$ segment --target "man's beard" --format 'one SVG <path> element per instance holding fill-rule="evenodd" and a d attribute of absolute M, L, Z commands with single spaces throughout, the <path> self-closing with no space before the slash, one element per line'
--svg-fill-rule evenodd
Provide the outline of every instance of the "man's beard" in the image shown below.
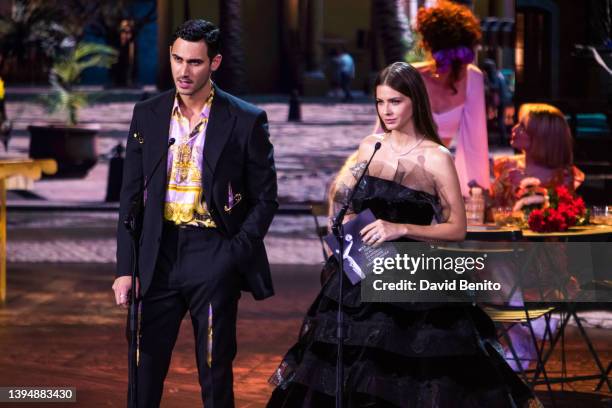
<path fill-rule="evenodd" d="M 190 96 L 191 96 L 200 91 L 210 82 L 211 75 L 209 75 L 202 83 L 198 88 L 193 88 L 190 90 L 182 90 L 175 82 L 175 88 L 177 89 L 177 93 L 181 95 Z M 193 81 L 192 84 L 194 83 Z"/>

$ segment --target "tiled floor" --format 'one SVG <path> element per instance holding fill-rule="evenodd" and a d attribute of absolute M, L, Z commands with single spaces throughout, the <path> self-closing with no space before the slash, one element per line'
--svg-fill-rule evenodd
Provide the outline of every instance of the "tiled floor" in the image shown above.
<path fill-rule="evenodd" d="M 113 264 L 37 264 L 9 263 L 8 302 L 0 311 L 0 386 L 21 385 L 73 386 L 77 388 L 77 407 L 125 407 L 127 369 L 126 344 L 124 334 L 125 311 L 114 306 L 111 288 Z M 282 355 L 295 339 L 303 314 L 318 289 L 318 272 L 315 266 L 273 265 L 277 296 L 258 303 L 245 293 L 241 300 L 238 328 L 239 350 L 235 363 L 235 392 L 238 407 L 263 407 L 272 390 L 267 381 Z M 171 368 L 167 379 L 162 407 L 199 407 L 199 388 L 195 366 L 193 333 L 189 321 L 185 319 L 174 353 Z M 565 389 L 579 392 L 556 393 L 557 407 L 604 407 L 611 394 L 590 394 L 594 385 L 592 381 L 567 385 Z M 589 372 L 594 368 L 574 329 L 570 327 L 566 338 L 569 364 L 568 369 L 571 374 Z M 603 360 L 610 361 L 612 354 L 609 329 L 590 328 L 589 332 Z M 550 365 L 550 371 L 560 368 L 557 357 Z"/>

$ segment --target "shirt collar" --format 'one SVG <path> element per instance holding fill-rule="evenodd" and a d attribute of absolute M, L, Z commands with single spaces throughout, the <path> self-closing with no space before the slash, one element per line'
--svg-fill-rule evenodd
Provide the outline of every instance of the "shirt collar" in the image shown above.
<path fill-rule="evenodd" d="M 201 112 L 200 115 L 201 118 L 208 118 L 214 97 L 215 90 L 213 85 L 211 87 L 211 91 Z M 177 115 L 180 117 L 183 117 L 182 113 L 180 109 L 179 100 L 179 96 L 178 91 L 175 95 L 172 111 L 172 116 Z M 212 80 L 210 84 L 212 85 Z"/>

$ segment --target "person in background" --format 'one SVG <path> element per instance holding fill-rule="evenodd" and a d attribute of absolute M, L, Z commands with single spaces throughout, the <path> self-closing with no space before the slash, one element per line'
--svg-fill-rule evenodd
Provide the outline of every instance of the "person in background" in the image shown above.
<path fill-rule="evenodd" d="M 422 45 L 433 56 L 430 60 L 414 64 L 422 76 L 426 86 L 434 120 L 441 139 L 445 146 L 455 148 L 454 161 L 459 178 L 462 194 L 466 198 L 470 191 L 469 182 L 473 182 L 488 190 L 490 182 L 488 138 L 486 124 L 484 81 L 483 74 L 473 63 L 475 56 L 475 49 L 481 38 L 481 34 L 479 22 L 468 7 L 442 0 L 436 7 L 418 9 L 416 28 L 422 39 Z"/>
<path fill-rule="evenodd" d="M 494 60 L 486 58 L 483 62 L 482 67 L 485 74 L 484 78 L 485 82 L 485 95 L 487 110 L 487 118 L 494 119 L 498 131 L 500 134 L 500 140 L 502 144 L 506 143 L 505 109 L 512 102 L 512 96 L 506 80 L 502 72 L 498 70 Z"/>
<path fill-rule="evenodd" d="M 12 123 L 8 118 L 6 111 L 5 102 L 5 92 L 4 81 L 0 77 L 0 141 L 4 145 L 5 152 L 8 151 L 8 144 L 12 127 Z"/>
<path fill-rule="evenodd" d="M 564 185 L 572 194 L 584 180 L 584 173 L 574 166 L 571 131 L 563 113 L 557 108 L 551 105 L 540 103 L 528 103 L 519 107 L 518 122 L 512 129 L 510 143 L 513 148 L 521 151 L 520 155 L 499 157 L 494 160 L 493 168 L 494 180 L 490 188 L 490 199 L 492 208 L 509 208 L 504 211 L 521 212 L 524 205 L 547 205 L 547 190 Z M 539 278 L 542 282 L 551 282 L 544 287 L 555 288 L 560 284 L 565 286 L 564 291 L 566 295 L 574 296 L 579 287 L 576 278 L 569 275 L 566 265 L 565 254 L 556 247 L 549 247 L 548 252 L 554 251 L 555 256 L 539 257 L 532 261 L 532 266 L 541 272 Z M 508 332 L 519 361 L 514 358 L 510 351 L 506 351 L 506 359 L 516 372 L 520 370 L 519 362 L 524 370 L 536 359 L 537 354 L 529 329 L 526 325 L 514 325 Z M 544 335 L 547 323 L 543 317 L 533 321 L 535 335 L 541 339 Z M 538 193 L 520 198 L 519 193 L 528 188 Z M 559 320 L 553 318 L 548 324 L 554 334 Z M 519 292 L 516 305 L 521 305 L 526 295 Z"/>
<path fill-rule="evenodd" d="M 337 48 L 333 48 L 330 50 L 327 65 L 330 78 L 330 86 L 331 90 L 329 95 L 333 97 L 339 97 L 343 92 L 344 96 L 342 100 L 345 102 L 353 100 L 353 97 L 351 91 L 351 83 L 355 76 L 355 67 L 353 58 L 343 46 L 340 53 Z"/>
<path fill-rule="evenodd" d="M 519 107 L 518 122 L 512 129 L 510 144 L 514 148 L 522 152 L 518 155 L 497 157 L 494 161 L 493 168 L 494 180 L 489 189 L 493 207 L 515 206 L 517 199 L 516 195 L 521 186 L 521 182 L 526 178 L 534 178 L 538 180 L 541 187 L 548 189 L 563 185 L 567 187 L 570 192 L 574 192 L 584 180 L 584 173 L 573 164 L 573 152 L 571 131 L 563 113 L 557 108 L 549 104 L 535 103 L 528 103 Z"/>
<path fill-rule="evenodd" d="M 325 66 L 325 70 L 329 80 L 329 91 L 327 96 L 334 98 L 341 96 L 340 82 L 339 61 L 339 52 L 337 48 L 331 48 L 328 53 Z"/>
<path fill-rule="evenodd" d="M 343 102 L 353 101 L 353 97 L 351 91 L 351 83 L 355 76 L 355 66 L 353 58 L 347 51 L 343 48 L 338 58 L 339 83 L 341 88 L 344 93 Z"/>

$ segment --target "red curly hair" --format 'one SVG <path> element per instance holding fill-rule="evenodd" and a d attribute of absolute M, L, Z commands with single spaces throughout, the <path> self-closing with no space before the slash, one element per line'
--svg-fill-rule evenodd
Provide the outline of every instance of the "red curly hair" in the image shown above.
<path fill-rule="evenodd" d="M 417 15 L 416 24 L 416 30 L 421 36 L 424 47 L 428 49 L 433 53 L 438 51 L 460 47 L 474 48 L 482 38 L 479 21 L 468 7 L 448 1 L 442 0 L 437 6 L 428 8 L 420 8 Z M 461 64 L 459 61 L 453 61 L 451 74 L 449 78 L 450 81 L 449 86 L 454 89 L 454 83 L 458 80 Z"/>

